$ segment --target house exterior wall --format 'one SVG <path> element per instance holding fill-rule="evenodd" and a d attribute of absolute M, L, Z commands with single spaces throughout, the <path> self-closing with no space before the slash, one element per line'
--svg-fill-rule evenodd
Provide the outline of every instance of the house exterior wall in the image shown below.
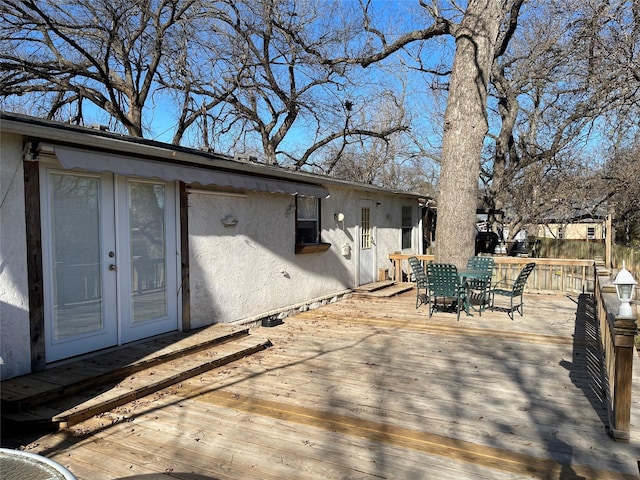
<path fill-rule="evenodd" d="M 412 248 L 404 251 L 419 253 L 420 230 L 419 209 L 416 196 L 337 184 L 328 186 L 331 196 L 321 200 L 321 241 L 332 244 L 325 252 L 295 254 L 295 197 L 287 194 L 275 194 L 251 191 L 241 196 L 227 196 L 192 193 L 188 194 L 190 329 L 215 323 L 245 322 L 312 302 L 317 299 L 337 296 L 356 286 L 357 279 L 360 209 L 363 198 L 371 201 L 376 250 L 374 278 L 379 268 L 390 268 L 389 254 L 402 250 L 402 206 L 411 206 L 413 211 Z M 31 372 L 31 333 L 29 305 L 29 284 L 27 268 L 27 220 L 30 212 L 25 212 L 23 151 L 26 134 L 0 132 L 0 303 L 0 380 Z M 225 226 L 221 219 L 230 214 L 239 222 L 234 226 Z M 338 223 L 333 216 L 338 213 L 344 213 L 344 221 Z"/>
<path fill-rule="evenodd" d="M 0 219 L 0 318 L 2 322 L 0 336 L 0 379 L 10 378 L 29 371 L 31 367 L 30 344 L 29 301 L 28 294 L 26 238 L 24 191 L 24 179 L 22 157 L 22 137 L 0 132 L 0 151 L 2 155 L 0 163 Z"/>
<path fill-rule="evenodd" d="M 605 228 L 603 222 L 592 221 L 594 222 L 586 222 L 567 224 L 558 224 L 538 225 L 538 236 L 545 238 L 559 238 L 559 231 L 563 232 L 561 236 L 564 239 L 571 239 L 588 240 L 586 239 L 603 240 L 605 237 Z M 588 234 L 589 228 L 593 228 L 595 233 L 594 238 L 589 238 Z"/>
<path fill-rule="evenodd" d="M 191 329 L 214 323 L 238 322 L 314 299 L 338 294 L 355 286 L 355 274 L 357 267 L 357 229 L 360 219 L 360 200 L 373 199 L 376 233 L 376 264 L 378 268 L 390 268 L 388 254 L 401 249 L 401 205 L 413 206 L 417 216 L 418 207 L 415 199 L 395 195 L 380 195 L 339 188 L 330 188 L 331 197 L 321 200 L 321 240 L 332 245 L 324 252 L 295 254 L 295 197 L 288 195 L 250 192 L 246 197 L 234 197 L 196 193 L 189 194 L 189 232 Z M 239 222 L 234 226 L 224 226 L 221 220 L 229 214 Z M 344 222 L 338 222 L 333 218 L 335 213 L 344 213 Z M 413 236 L 417 238 L 417 225 Z M 345 255 L 345 245 L 350 253 Z"/>

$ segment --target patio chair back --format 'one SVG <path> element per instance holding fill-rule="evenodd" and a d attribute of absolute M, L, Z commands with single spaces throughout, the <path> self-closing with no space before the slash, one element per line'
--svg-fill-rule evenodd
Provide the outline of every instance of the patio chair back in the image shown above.
<path fill-rule="evenodd" d="M 426 267 L 426 272 L 428 280 L 428 293 L 431 306 L 429 313 L 429 317 L 441 302 L 445 308 L 449 305 L 456 308 L 458 320 L 460 315 L 460 310 L 464 307 L 465 293 L 465 289 L 461 283 L 458 274 L 456 266 L 452 264 L 442 263 L 428 263 Z"/>
<path fill-rule="evenodd" d="M 417 309 L 422 303 L 429 304 L 429 297 L 427 291 L 428 287 L 428 283 L 427 276 L 423 268 L 422 263 L 418 258 L 414 256 L 408 259 L 413 275 L 415 279 L 417 292 L 416 305 Z"/>
<path fill-rule="evenodd" d="M 492 274 L 495 262 L 492 257 L 486 257 L 474 256 L 470 257 L 467 263 L 467 268 L 475 270 L 481 270 L 485 271 L 491 275 Z"/>
<path fill-rule="evenodd" d="M 495 306 L 495 296 L 498 295 L 510 298 L 510 307 L 506 310 L 510 317 L 513 321 L 513 312 L 518 311 L 522 317 L 524 308 L 523 297 L 524 289 L 529 276 L 535 267 L 535 263 L 532 262 L 525 265 L 521 271 L 513 284 L 509 286 L 492 288 L 491 293 L 491 299 L 490 308 L 495 310 L 495 309 L 499 308 Z"/>
<path fill-rule="evenodd" d="M 517 296 L 518 295 L 522 295 L 529 276 L 535 267 L 535 263 L 532 262 L 525 265 L 519 274 L 516 280 L 513 285 L 513 295 Z"/>
<path fill-rule="evenodd" d="M 480 270 L 486 272 L 487 276 L 481 279 L 467 279 L 468 301 L 470 307 L 475 309 L 481 314 L 489 304 L 490 298 L 491 279 L 495 262 L 492 257 L 480 256 L 474 256 L 469 258 L 467 265 L 467 269 L 474 270 Z"/>

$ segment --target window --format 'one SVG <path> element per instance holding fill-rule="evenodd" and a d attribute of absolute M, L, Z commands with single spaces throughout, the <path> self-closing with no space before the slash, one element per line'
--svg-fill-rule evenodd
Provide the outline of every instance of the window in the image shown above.
<path fill-rule="evenodd" d="M 372 249 L 372 239 L 371 216 L 371 209 L 367 207 L 363 207 L 361 210 L 361 250 Z"/>
<path fill-rule="evenodd" d="M 587 227 L 587 239 L 592 240 L 594 240 L 596 237 L 596 231 L 595 227 Z"/>
<path fill-rule="evenodd" d="M 562 239 L 564 238 L 564 234 L 563 227 L 558 227 L 557 236 L 558 239 Z"/>
<path fill-rule="evenodd" d="M 320 221 L 320 198 L 309 196 L 298 195 L 296 198 L 296 253 L 313 253 L 327 250 L 332 244 L 320 242 L 320 234 L 321 230 Z"/>
<path fill-rule="evenodd" d="M 297 196 L 297 201 L 296 210 L 297 214 L 296 233 L 296 244 L 314 244 L 319 243 L 319 201 L 316 197 L 304 196 Z"/>
<path fill-rule="evenodd" d="M 409 206 L 402 206 L 402 249 L 410 249 L 412 246 L 413 216 L 413 208 Z"/>

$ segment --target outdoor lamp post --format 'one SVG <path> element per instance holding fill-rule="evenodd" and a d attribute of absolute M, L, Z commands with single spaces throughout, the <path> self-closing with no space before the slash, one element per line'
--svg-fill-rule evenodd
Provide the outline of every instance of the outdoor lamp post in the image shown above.
<path fill-rule="evenodd" d="M 625 264 L 623 260 L 623 266 L 612 283 L 615 285 L 618 298 L 620 302 L 618 316 L 623 317 L 632 317 L 633 313 L 631 307 L 630 302 L 632 298 L 634 287 L 637 283 L 629 271 L 625 268 Z"/>

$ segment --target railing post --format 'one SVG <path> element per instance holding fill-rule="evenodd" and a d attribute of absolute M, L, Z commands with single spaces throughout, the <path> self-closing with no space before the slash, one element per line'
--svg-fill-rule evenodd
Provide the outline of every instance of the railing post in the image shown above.
<path fill-rule="evenodd" d="M 615 366 L 615 371 L 614 386 L 615 394 L 613 406 L 614 418 L 614 429 L 613 434 L 614 438 L 629 441 L 632 382 L 632 374 L 634 347 L 634 340 L 637 333 L 637 325 L 636 318 L 621 318 L 616 316 L 613 321 L 612 329 L 614 344 Z"/>
<path fill-rule="evenodd" d="M 596 297 L 598 304 L 597 310 L 599 319 L 601 344 L 603 349 L 608 383 L 607 398 L 610 428 L 610 434 L 615 440 L 628 442 L 630 437 L 630 421 L 632 386 L 632 374 L 635 337 L 638 333 L 637 317 L 621 317 L 617 315 L 619 303 L 614 287 L 609 276 L 609 272 L 599 261 L 596 265 Z"/>

